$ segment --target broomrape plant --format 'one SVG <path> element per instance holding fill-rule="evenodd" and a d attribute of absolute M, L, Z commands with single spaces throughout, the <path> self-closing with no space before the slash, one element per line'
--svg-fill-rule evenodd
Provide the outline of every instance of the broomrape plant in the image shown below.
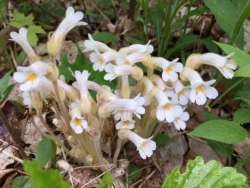
<path fill-rule="evenodd" d="M 117 131 L 118 138 L 116 151 L 113 158 L 115 163 L 122 145 L 128 141 L 132 142 L 137 149 L 141 158 L 151 157 L 156 148 L 156 144 L 151 137 L 158 131 L 157 122 L 162 122 L 166 125 L 173 125 L 178 130 L 184 130 L 190 117 L 188 111 L 189 104 L 194 103 L 198 105 L 204 105 L 208 99 L 215 99 L 218 95 L 218 91 L 213 86 L 216 80 L 204 80 L 198 70 L 203 64 L 213 66 L 219 70 L 225 78 L 232 78 L 237 65 L 229 55 L 225 57 L 214 53 L 196 54 L 190 55 L 184 65 L 178 59 L 168 60 L 162 57 L 156 57 L 152 55 L 154 48 L 149 42 L 145 45 L 135 44 L 116 50 L 99 41 L 95 41 L 90 34 L 84 42 L 83 52 L 89 57 L 95 71 L 102 71 L 106 72 L 104 79 L 108 81 L 117 80 L 118 84 L 114 92 L 110 87 L 89 80 L 90 73 L 86 70 L 72 73 L 75 79 L 72 84 L 68 84 L 60 77 L 56 61 L 60 61 L 60 51 L 67 33 L 77 26 L 83 26 L 87 24 L 81 21 L 84 14 L 69 7 L 66 11 L 66 16 L 47 42 L 47 49 L 50 56 L 49 60 L 42 60 L 31 47 L 27 39 L 27 29 L 22 28 L 17 32 L 10 33 L 11 40 L 19 44 L 28 55 L 30 65 L 25 67 L 18 67 L 12 78 L 18 85 L 20 95 L 23 99 L 23 103 L 35 111 L 49 130 L 42 115 L 44 111 L 44 104 L 49 104 L 54 112 L 56 117 L 53 121 L 68 140 L 72 148 L 77 148 L 83 157 L 82 162 L 93 165 L 107 165 L 102 169 L 107 169 L 109 164 L 103 155 L 102 145 L 105 140 L 105 132 L 113 117 L 113 126 Z M 96 92 L 95 99 L 90 92 Z M 136 84 L 130 84 L 132 79 Z"/>

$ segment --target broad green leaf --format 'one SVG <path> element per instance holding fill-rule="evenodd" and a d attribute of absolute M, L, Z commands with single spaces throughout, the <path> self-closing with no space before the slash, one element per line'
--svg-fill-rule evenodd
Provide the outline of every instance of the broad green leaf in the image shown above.
<path fill-rule="evenodd" d="M 211 112 L 206 111 L 202 112 L 202 116 L 207 120 L 211 120 L 218 119 L 218 115 L 217 117 L 214 113 Z"/>
<path fill-rule="evenodd" d="M 11 71 L 7 73 L 0 79 L 0 102 L 1 102 L 7 98 L 11 92 L 13 90 L 14 86 L 13 84 L 9 84 L 9 83 L 11 76 Z"/>
<path fill-rule="evenodd" d="M 136 165 L 132 164 L 131 163 L 128 167 L 128 180 L 131 182 L 133 182 L 140 178 L 142 175 L 142 169 L 138 168 Z"/>
<path fill-rule="evenodd" d="M 204 163 L 204 160 L 200 157 L 196 157 L 196 159 L 188 161 L 186 169 L 184 173 L 181 173 L 178 167 L 171 171 L 165 179 L 163 184 L 160 188 L 246 188 L 248 187 L 247 183 L 247 179 L 244 175 L 237 172 L 235 168 L 229 167 L 224 167 L 217 161 L 213 160 L 208 162 L 209 163 Z"/>
<path fill-rule="evenodd" d="M 250 109 L 248 108 L 249 109 L 245 108 L 240 108 L 242 109 L 238 109 L 234 114 L 233 120 L 238 123 L 241 124 L 249 123 L 250 121 Z"/>
<path fill-rule="evenodd" d="M 220 43 L 216 42 L 216 43 L 225 53 L 229 55 L 229 54 L 233 54 L 232 58 L 234 59 L 239 66 L 239 70 L 236 71 L 235 76 L 242 77 L 250 77 L 250 55 L 236 47 L 234 47 L 230 45 L 222 43 Z"/>
<path fill-rule="evenodd" d="M 165 133 L 161 133 L 157 134 L 154 138 L 154 140 L 157 144 L 157 146 L 164 146 L 165 145 L 171 141 L 171 138 Z"/>
<path fill-rule="evenodd" d="M 110 32 L 96 32 L 93 34 L 93 38 L 96 40 L 106 43 L 112 43 L 112 45 L 116 44 L 117 43 L 119 39 L 118 36 L 117 36 L 114 34 Z"/>
<path fill-rule="evenodd" d="M 232 156 L 233 152 L 233 148 L 232 145 L 226 144 L 219 142 L 211 140 L 208 140 L 207 142 L 210 147 L 217 153 L 223 156 L 228 157 Z"/>
<path fill-rule="evenodd" d="M 211 120 L 201 124 L 189 134 L 192 136 L 194 136 L 217 141 L 224 143 L 230 144 L 234 144 L 239 143 L 244 140 L 247 136 L 248 132 L 237 123 L 236 122 L 219 119 L 215 120 Z"/>
<path fill-rule="evenodd" d="M 32 185 L 28 176 L 20 176 L 18 177 L 17 177 L 12 181 L 11 188 L 34 188 Z"/>
<path fill-rule="evenodd" d="M 113 178 L 111 173 L 110 172 L 106 172 L 108 173 L 105 173 L 101 179 L 100 178 L 100 182 L 96 185 L 96 188 L 112 188 L 113 184 Z"/>
<path fill-rule="evenodd" d="M 233 42 L 237 42 L 238 46 L 242 46 L 243 29 L 242 25 L 246 15 L 247 15 L 243 10 L 247 11 L 248 9 L 244 7 L 247 7 L 248 0 L 235 1 L 235 0 L 232 1 L 228 0 L 222 0 L 218 1 L 214 0 L 203 0 L 206 5 L 212 12 L 215 16 L 216 20 L 221 27 L 226 32 Z"/>
<path fill-rule="evenodd" d="M 38 144 L 36 152 L 36 160 L 41 164 L 39 165 L 44 166 L 50 161 L 54 161 L 56 157 L 56 145 L 53 140 L 47 137 L 44 137 Z"/>
<path fill-rule="evenodd" d="M 53 170 L 51 169 L 47 170 L 43 169 L 37 161 L 24 161 L 24 169 L 27 174 L 30 178 L 32 185 L 36 188 L 71 188 L 70 184 L 64 180 L 62 176 L 58 170 Z"/>

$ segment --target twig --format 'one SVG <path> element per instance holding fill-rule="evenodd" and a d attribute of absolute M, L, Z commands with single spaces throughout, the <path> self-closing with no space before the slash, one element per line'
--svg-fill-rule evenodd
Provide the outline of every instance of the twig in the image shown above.
<path fill-rule="evenodd" d="M 139 185 L 139 188 L 141 188 L 146 182 L 148 180 L 153 176 L 156 171 L 155 169 L 153 172 L 152 172 L 147 176 L 146 177 L 142 183 L 142 184 Z"/>
<path fill-rule="evenodd" d="M 9 153 L 4 150 L 0 152 L 2 152 L 2 153 L 11 158 L 20 163 L 23 163 L 23 160 L 17 157 L 12 154 Z"/>

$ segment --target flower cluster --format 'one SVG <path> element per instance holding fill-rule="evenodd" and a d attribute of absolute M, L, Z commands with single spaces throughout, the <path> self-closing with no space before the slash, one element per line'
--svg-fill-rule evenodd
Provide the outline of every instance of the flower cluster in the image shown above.
<path fill-rule="evenodd" d="M 98 71 L 105 72 L 104 79 L 108 81 L 117 80 L 117 86 L 115 89 L 89 80 L 90 73 L 86 70 L 82 71 L 77 71 L 73 73 L 75 80 L 73 84 L 66 83 L 60 76 L 55 60 L 56 58 L 60 63 L 60 51 L 66 36 L 69 31 L 77 26 L 86 25 L 86 23 L 81 21 L 83 17 L 83 13 L 76 11 L 70 6 L 66 12 L 66 16 L 57 29 L 48 40 L 47 46 L 48 52 L 51 58 L 48 62 L 42 61 L 30 45 L 27 39 L 27 29 L 21 28 L 18 33 L 14 32 L 10 34 L 12 40 L 19 44 L 27 54 L 31 65 L 24 67 L 18 67 L 13 76 L 14 81 L 18 83 L 20 92 L 24 102 L 31 109 L 35 109 L 38 113 L 42 113 L 43 102 L 53 100 L 56 102 L 57 114 L 65 129 L 64 134 L 76 135 L 76 138 L 85 139 L 92 135 L 94 142 L 93 146 L 82 148 L 82 150 L 92 156 L 92 161 L 101 159 L 93 155 L 100 155 L 101 149 L 102 132 L 106 127 L 105 120 L 113 117 L 114 123 L 114 128 L 118 131 L 117 136 L 124 141 L 129 140 L 135 145 L 142 159 L 145 159 L 151 156 L 156 148 L 156 144 L 151 138 L 156 127 L 155 120 L 170 125 L 174 125 L 177 130 L 184 130 L 190 117 L 188 109 L 190 103 L 194 103 L 198 105 L 204 105 L 208 99 L 214 99 L 218 96 L 218 92 L 214 86 L 215 79 L 205 81 L 197 70 L 204 64 L 213 66 L 219 70 L 225 78 L 233 78 L 234 70 L 238 67 L 229 55 L 225 57 L 214 53 L 198 54 L 193 54 L 188 57 L 185 65 L 177 59 L 172 60 L 168 60 L 162 57 L 152 56 L 154 49 L 150 42 L 144 45 L 140 44 L 135 44 L 116 50 L 101 42 L 94 40 L 89 33 L 88 39 L 84 41 L 84 47 L 82 50 L 93 65 L 93 70 Z M 95 92 L 97 97 L 92 96 L 90 91 Z M 90 140 L 86 140 L 82 145 L 90 143 Z M 95 147 L 96 154 L 91 147 Z"/>

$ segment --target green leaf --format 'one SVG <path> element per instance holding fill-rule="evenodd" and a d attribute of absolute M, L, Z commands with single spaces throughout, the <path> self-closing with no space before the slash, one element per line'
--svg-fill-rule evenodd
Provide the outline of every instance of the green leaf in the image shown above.
<path fill-rule="evenodd" d="M 48 170 L 44 170 L 37 161 L 24 161 L 24 169 L 27 174 L 28 175 L 29 175 L 32 185 L 36 188 L 71 188 L 70 184 L 64 180 L 62 176 L 58 170 L 54 170 L 50 169 Z"/>
<path fill-rule="evenodd" d="M 31 15 L 25 16 L 24 14 L 17 11 L 15 11 L 13 15 L 13 17 L 10 22 L 9 24 L 14 27 L 19 28 L 26 26 L 30 26 L 34 25 L 33 22 L 34 17 Z"/>
<path fill-rule="evenodd" d="M 53 140 L 47 137 L 44 137 L 39 143 L 37 147 L 36 154 L 36 160 L 41 164 L 39 165 L 44 166 L 50 161 L 54 161 L 56 157 L 56 145 Z"/>
<path fill-rule="evenodd" d="M 249 123 L 250 121 L 250 109 L 248 108 L 240 108 L 242 109 L 238 109 L 234 114 L 233 120 L 238 123 L 241 124 Z"/>
<path fill-rule="evenodd" d="M 157 144 L 159 146 L 163 146 L 170 142 L 171 138 L 165 133 L 160 133 L 156 135 L 154 139 L 154 140 Z"/>
<path fill-rule="evenodd" d="M 32 46 L 36 46 L 37 42 L 38 42 L 38 38 L 37 34 L 45 33 L 45 32 L 42 28 L 41 26 L 39 26 L 33 25 L 29 27 L 28 30 L 28 39 Z"/>
<path fill-rule="evenodd" d="M 115 34 L 108 32 L 96 32 L 93 34 L 93 38 L 96 40 L 106 43 L 112 43 L 112 45 L 116 44 L 117 43 L 119 39 L 118 36 L 115 35 Z"/>
<path fill-rule="evenodd" d="M 188 161 L 186 169 L 184 173 L 181 173 L 178 167 L 171 171 L 171 172 L 165 179 L 163 184 L 160 188 L 246 188 L 248 187 L 247 183 L 247 179 L 244 175 L 237 172 L 235 168 L 229 167 L 224 167 L 217 161 L 213 160 L 208 162 L 209 163 L 204 163 L 204 160 L 200 157 L 196 157 L 196 159 Z"/>
<path fill-rule="evenodd" d="M 18 177 L 17 177 L 12 181 L 11 188 L 34 188 L 32 185 L 28 176 L 20 176 Z"/>
<path fill-rule="evenodd" d="M 17 28 L 26 27 L 28 28 L 28 39 L 32 46 L 36 46 L 37 42 L 38 42 L 38 38 L 37 34 L 45 33 L 45 32 L 41 26 L 38 26 L 33 23 L 33 21 L 34 17 L 31 15 L 26 16 L 22 13 L 16 11 L 14 14 L 12 19 L 9 24 L 12 26 Z"/>
<path fill-rule="evenodd" d="M 11 71 L 10 71 L 4 75 L 0 80 L 0 102 L 1 102 L 7 98 L 11 92 L 13 90 L 14 86 L 12 83 L 10 86 L 9 82 L 11 77 Z"/>
<path fill-rule="evenodd" d="M 222 43 L 216 42 L 216 43 L 225 53 L 229 55 L 229 54 L 233 54 L 233 58 L 239 66 L 240 67 L 239 70 L 236 71 L 235 76 L 242 77 L 250 77 L 250 55 L 236 47 L 234 47 L 230 45 Z"/>
<path fill-rule="evenodd" d="M 217 153 L 223 156 L 228 157 L 232 156 L 233 152 L 233 148 L 232 145 L 226 144 L 211 140 L 208 140 L 207 142 L 210 147 Z"/>
<path fill-rule="evenodd" d="M 247 131 L 243 128 L 237 123 L 236 122 L 219 119 L 215 120 L 211 120 L 201 124 L 189 134 L 192 136 L 194 136 L 217 141 L 224 143 L 230 144 L 234 144 L 239 143 L 244 140 L 247 136 Z"/>
<path fill-rule="evenodd" d="M 228 35 L 231 39 L 233 42 L 237 42 L 238 46 L 242 46 L 243 29 L 242 24 L 246 17 L 249 13 L 247 15 L 246 11 L 248 11 L 248 0 L 235 1 L 235 0 L 232 1 L 228 0 L 222 0 L 218 1 L 214 0 L 204 0 L 204 2 L 209 9 L 211 10 L 215 17 L 217 22 Z"/>
<path fill-rule="evenodd" d="M 113 178 L 111 173 L 109 172 L 108 172 L 104 174 L 100 181 L 96 186 L 96 188 L 112 188 L 113 184 Z"/>
<path fill-rule="evenodd" d="M 142 175 L 142 169 L 138 168 L 136 165 L 132 164 L 131 163 L 128 167 L 128 180 L 131 182 L 133 182 L 140 178 Z"/>

